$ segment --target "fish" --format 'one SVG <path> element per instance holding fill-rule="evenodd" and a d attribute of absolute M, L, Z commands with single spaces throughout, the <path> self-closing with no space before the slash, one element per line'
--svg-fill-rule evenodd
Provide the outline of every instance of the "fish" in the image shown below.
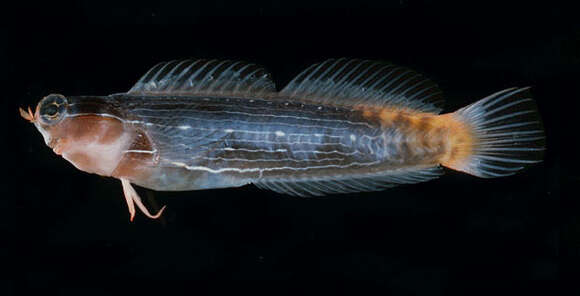
<path fill-rule="evenodd" d="M 398 185 L 429 181 L 443 174 L 443 167 L 484 178 L 509 176 L 542 160 L 545 149 L 545 138 L 541 120 L 529 87 L 515 87 L 502 90 L 453 112 L 442 114 L 443 95 L 437 84 L 411 69 L 380 61 L 341 58 L 328 60 L 310 66 L 279 91 L 264 67 L 252 63 L 229 60 L 179 60 L 159 63 L 149 70 L 129 91 L 105 96 L 65 96 L 52 93 L 41 100 L 34 111 L 20 108 L 20 115 L 35 126 L 51 149 L 82 171 L 120 179 L 132 222 L 138 207 L 148 218 L 159 218 L 166 206 L 153 215 L 142 202 L 133 185 L 159 191 L 185 191 L 237 187 L 253 184 L 260 188 L 295 196 L 317 196 L 333 194 L 378 191 Z"/>

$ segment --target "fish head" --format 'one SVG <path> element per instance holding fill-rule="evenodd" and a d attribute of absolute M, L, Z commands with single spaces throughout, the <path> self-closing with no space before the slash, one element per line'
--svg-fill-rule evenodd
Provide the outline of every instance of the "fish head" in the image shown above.
<path fill-rule="evenodd" d="M 80 170 L 105 176 L 111 175 L 134 137 L 134 132 L 126 128 L 121 119 L 112 114 L 114 111 L 105 99 L 98 97 L 68 97 L 58 94 L 52 94 L 43 98 L 38 104 L 34 112 L 30 108 L 26 111 L 21 108 L 20 113 L 22 117 L 34 124 L 43 137 L 45 142 L 54 152 L 67 160 Z"/>
<path fill-rule="evenodd" d="M 54 148 L 62 134 L 60 124 L 67 115 L 69 105 L 67 99 L 63 95 L 57 94 L 50 94 L 42 99 L 37 105 L 34 112 L 31 111 L 30 106 L 27 111 L 20 108 L 20 113 L 23 118 L 34 124 L 43 137 L 45 142 L 49 147 Z"/>

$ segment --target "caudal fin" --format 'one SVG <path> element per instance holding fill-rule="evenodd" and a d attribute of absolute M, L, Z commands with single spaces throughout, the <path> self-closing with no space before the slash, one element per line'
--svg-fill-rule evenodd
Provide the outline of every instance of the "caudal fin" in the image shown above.
<path fill-rule="evenodd" d="M 468 150 L 461 153 L 466 156 L 461 160 L 448 164 L 443 164 L 453 169 L 465 172 L 479 177 L 490 178 L 506 176 L 514 174 L 518 171 L 532 164 L 541 162 L 545 148 L 545 136 L 536 106 L 530 95 L 529 88 L 511 88 L 493 94 L 483 99 L 456 111 L 451 115 L 457 120 L 462 122 L 471 139 L 469 146 L 464 145 L 454 148 Z"/>

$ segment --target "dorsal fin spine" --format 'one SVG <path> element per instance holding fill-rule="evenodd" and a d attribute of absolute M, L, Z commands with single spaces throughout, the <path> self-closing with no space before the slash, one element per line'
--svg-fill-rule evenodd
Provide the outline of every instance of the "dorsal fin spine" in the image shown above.
<path fill-rule="evenodd" d="M 237 72 L 241 73 L 246 70 L 246 69 L 250 67 L 250 64 L 247 64 L 245 65 Z M 243 84 L 244 83 L 239 83 L 235 86 L 234 91 L 238 91 L 241 84 L 242 86 Z M 243 82 L 244 82 L 248 79 L 249 75 L 247 75 L 247 77 L 246 75 L 242 81 Z"/>
<path fill-rule="evenodd" d="M 169 79 L 167 78 L 171 77 L 176 74 L 175 72 L 187 62 L 187 59 L 176 64 L 174 68 L 173 68 L 165 75 L 164 79 Z M 172 86 L 168 84 L 164 86 L 163 85 L 162 90 L 164 90 L 173 89 L 173 87 L 170 87 Z"/>
<path fill-rule="evenodd" d="M 250 77 L 259 71 L 259 69 L 256 69 L 247 76 Z M 247 88 L 252 89 L 252 86 L 258 81 L 253 81 L 255 82 L 251 82 L 253 83 Z"/>
<path fill-rule="evenodd" d="M 377 107 L 392 106 L 434 113 L 440 112 L 441 93 L 435 85 L 423 76 L 409 69 L 390 64 L 365 60 L 352 60 L 344 59 L 329 60 L 311 66 L 291 81 L 288 86 L 278 93 L 281 98 L 293 99 L 342 106 L 368 105 Z M 256 97 L 264 94 L 275 95 L 275 87 L 268 74 L 264 69 L 256 65 L 235 61 L 220 61 L 214 60 L 204 60 L 174 61 L 158 64 L 146 73 L 129 92 L 150 95 L 160 94 L 235 95 L 246 97 Z"/>
<path fill-rule="evenodd" d="M 177 64 L 167 76 L 167 77 L 171 77 L 171 75 L 175 76 L 180 77 L 188 71 L 189 67 L 190 66 L 186 66 L 184 69 L 183 66 L 185 65 L 189 62 L 191 62 L 191 60 L 183 60 Z M 168 85 L 161 90 L 165 91 L 175 91 L 175 85 Z"/>
<path fill-rule="evenodd" d="M 192 63 L 182 71 L 179 75 L 179 77 L 181 77 L 185 75 L 187 73 L 195 66 L 201 62 L 203 61 L 201 60 L 197 60 Z M 182 90 L 183 89 L 185 85 L 181 85 L 178 89 L 178 90 Z M 186 78 L 186 81 L 190 79 L 188 78 L 190 77 Z M 174 88 L 173 90 L 175 90 Z"/>
<path fill-rule="evenodd" d="M 163 73 L 165 72 L 166 68 L 174 62 L 175 61 L 170 61 L 172 62 L 167 63 L 162 67 L 161 68 L 156 74 L 153 78 L 153 80 L 158 81 L 163 81 L 163 79 L 159 79 L 159 76 Z M 166 74 L 164 78 L 168 76 Z"/>
<path fill-rule="evenodd" d="M 168 79 L 175 68 L 176 64 L 178 64 L 178 62 L 174 60 L 168 63 L 162 67 L 154 78 L 154 79 L 162 82 L 167 80 Z M 158 87 L 161 89 L 167 89 L 168 85 L 169 84 L 163 84 L 163 83 Z M 159 77 L 162 73 L 167 72 L 163 77 Z M 168 72 L 167 69 L 171 69 Z"/>
<path fill-rule="evenodd" d="M 201 60 L 197 60 L 189 65 L 186 69 L 181 72 L 180 75 L 184 75 L 189 72 L 190 72 L 193 67 L 205 61 L 207 63 L 210 61 Z M 202 67 L 187 77 L 185 81 L 192 81 L 189 79 L 192 77 L 194 77 L 200 73 L 205 67 L 206 66 L 202 66 Z M 184 84 L 180 86 L 178 90 L 182 90 L 184 89 L 186 85 Z M 194 85 L 190 82 L 189 82 L 189 86 L 191 87 Z"/>
<path fill-rule="evenodd" d="M 187 95 L 224 96 L 254 97 L 266 94 L 270 95 L 275 93 L 275 86 L 266 70 L 258 65 L 240 61 L 214 60 L 194 60 L 172 61 L 157 64 L 152 68 L 129 90 L 127 94 L 156 95 Z"/>
<path fill-rule="evenodd" d="M 164 80 L 166 79 L 171 76 L 180 65 L 182 63 L 177 63 L 177 65 L 176 65 L 161 79 Z M 162 90 L 166 90 L 168 86 L 169 85 L 164 85 L 161 88 Z"/>
<path fill-rule="evenodd" d="M 244 78 L 243 81 L 244 82 L 256 72 L 259 70 L 257 69 L 253 71 Z M 247 67 L 248 69 L 250 66 L 251 65 L 248 65 L 242 69 L 245 71 Z M 239 85 L 242 85 L 240 84 L 237 86 L 236 86 L 235 90 L 237 91 L 239 87 Z M 251 89 L 251 87 L 249 87 L 253 85 L 253 82 L 252 85 L 248 86 L 248 89 Z"/>
<path fill-rule="evenodd" d="M 151 80 L 152 77 L 148 77 L 152 75 L 154 76 L 158 68 L 162 67 L 163 63 L 158 63 L 147 72 L 146 73 L 138 82 L 138 83 L 141 82 L 148 80 Z"/>
<path fill-rule="evenodd" d="M 227 71 L 231 70 L 234 66 L 238 64 L 238 62 L 235 62 L 233 63 L 223 71 L 220 74 L 217 78 L 213 79 L 213 82 L 210 83 L 208 87 L 209 89 L 213 89 L 217 84 L 220 80 L 220 78 L 223 78 L 226 72 Z M 230 61 L 227 60 L 223 61 L 215 67 L 211 73 L 211 75 L 225 63 L 229 62 Z M 224 83 L 219 88 L 218 90 L 223 90 Z"/>
<path fill-rule="evenodd" d="M 212 76 L 216 71 L 218 69 L 224 64 L 229 61 L 225 60 L 218 63 L 214 66 L 211 69 L 208 73 L 206 73 L 205 77 L 197 84 L 196 91 L 200 91 L 202 88 L 202 86 L 206 85 L 210 79 L 210 78 L 213 79 L 213 76 Z M 219 62 L 215 60 L 214 60 L 213 62 Z"/>
<path fill-rule="evenodd" d="M 212 63 L 217 60 L 211 60 L 209 61 L 208 61 L 201 67 L 191 75 L 189 75 L 191 76 L 187 79 L 191 81 L 191 77 L 196 77 L 206 69 Z M 199 81 L 194 89 L 196 91 L 200 90 L 199 89 L 199 87 L 202 82 L 201 80 L 200 83 Z"/>

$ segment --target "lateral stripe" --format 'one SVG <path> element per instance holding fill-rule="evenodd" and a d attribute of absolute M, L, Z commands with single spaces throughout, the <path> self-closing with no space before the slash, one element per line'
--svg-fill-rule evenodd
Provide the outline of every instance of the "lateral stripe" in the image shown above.
<path fill-rule="evenodd" d="M 213 169 L 205 166 L 188 166 L 187 164 L 178 162 L 172 162 L 172 164 L 176 166 L 183 167 L 189 170 L 199 170 L 206 171 L 212 173 L 235 172 L 239 173 L 256 172 L 263 172 L 279 170 L 302 171 L 312 169 L 340 168 L 347 168 L 355 166 L 368 166 L 378 164 L 381 162 L 379 161 L 375 161 L 366 163 L 355 162 L 344 165 L 326 165 L 322 166 L 300 167 L 289 167 L 285 166 L 281 167 L 261 168 L 243 168 L 225 167 L 217 169 Z"/>
<path fill-rule="evenodd" d="M 347 120 L 335 119 L 329 119 L 315 118 L 299 116 L 284 115 L 266 114 L 256 114 L 243 112 L 218 110 L 217 111 L 195 110 L 195 113 L 215 114 L 218 113 L 233 114 L 246 116 L 251 117 L 268 117 L 285 118 L 289 118 L 298 120 L 302 121 L 307 120 L 305 121 L 325 122 L 346 123 L 355 126 L 365 126 L 369 128 L 377 128 L 373 126 L 366 122 L 355 122 Z M 153 111 L 160 112 L 176 112 L 176 110 L 166 110 L 162 109 Z M 137 108 L 132 111 L 137 111 L 142 110 L 142 108 Z"/>
<path fill-rule="evenodd" d="M 260 107 L 247 106 L 241 104 L 250 102 L 250 100 L 244 99 L 226 99 L 223 101 L 214 101 L 208 102 L 204 101 L 192 102 L 175 102 L 167 101 L 163 102 L 147 103 L 142 104 L 142 106 L 148 106 L 152 107 L 173 106 L 182 105 L 184 110 L 195 110 L 191 107 L 197 107 L 202 105 L 207 108 L 218 107 L 231 107 L 232 103 L 237 103 L 240 105 L 236 105 L 236 109 L 246 109 L 250 111 L 278 112 L 283 113 L 288 111 L 288 106 L 291 104 L 297 104 L 294 102 L 285 102 L 282 104 L 288 104 L 285 108 L 283 107 L 278 108 L 271 105 Z M 300 112 L 324 117 L 343 116 L 345 112 L 329 112 L 329 110 L 333 110 L 338 107 L 329 106 L 325 108 L 325 112 L 306 110 L 300 110 Z M 163 108 L 156 109 L 152 108 L 144 108 L 142 107 L 135 110 L 140 111 L 153 111 L 162 110 Z M 254 99 L 254 102 L 259 103 L 268 102 L 264 100 Z M 283 103 L 282 101 L 277 104 Z"/>
<path fill-rule="evenodd" d="M 166 117 L 146 115 L 140 115 L 140 117 L 145 118 L 157 119 L 177 118 L 181 118 L 186 119 L 203 121 L 221 123 L 225 123 L 240 124 L 263 125 L 265 122 L 252 121 L 248 121 L 229 119 L 209 119 L 198 117 L 178 115 L 176 116 L 170 116 Z M 320 125 L 309 125 L 295 124 L 279 122 L 274 122 L 272 123 L 268 123 L 274 126 L 284 126 L 298 128 L 302 128 L 323 129 L 341 131 L 351 129 L 347 127 L 340 128 Z"/>

